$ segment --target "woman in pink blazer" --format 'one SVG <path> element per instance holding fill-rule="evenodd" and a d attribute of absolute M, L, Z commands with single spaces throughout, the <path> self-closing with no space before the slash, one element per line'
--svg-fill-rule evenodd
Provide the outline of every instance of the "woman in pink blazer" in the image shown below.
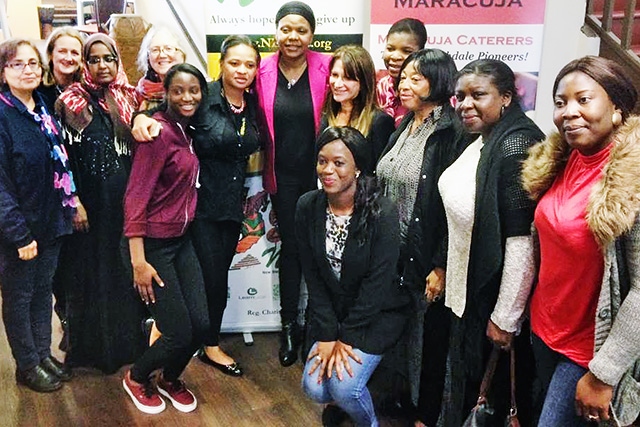
<path fill-rule="evenodd" d="M 283 5 L 276 14 L 276 41 L 279 52 L 262 60 L 256 82 L 259 103 L 265 115 L 269 134 L 266 144 L 266 159 L 264 171 L 264 187 L 272 196 L 273 206 L 278 222 L 278 229 L 282 243 L 279 273 L 282 329 L 279 359 L 282 366 L 290 366 L 296 361 L 300 338 L 300 329 L 297 322 L 301 277 L 301 269 L 295 238 L 294 219 L 297 200 L 304 193 L 317 187 L 314 166 L 315 148 L 314 143 L 318 129 L 323 101 L 327 90 L 330 56 L 308 50 L 315 31 L 315 17 L 310 7 L 303 2 L 291 1 Z"/>

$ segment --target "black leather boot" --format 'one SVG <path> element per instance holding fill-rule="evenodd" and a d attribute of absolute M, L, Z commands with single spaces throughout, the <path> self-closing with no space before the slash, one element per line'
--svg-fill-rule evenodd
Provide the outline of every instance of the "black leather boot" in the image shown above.
<path fill-rule="evenodd" d="M 299 327 L 296 321 L 291 321 L 283 324 L 280 336 L 280 341 L 279 359 L 280 363 L 284 368 L 292 365 L 296 362 L 298 355 L 298 350 L 300 343 L 300 332 Z"/>
<path fill-rule="evenodd" d="M 61 388 L 62 384 L 57 377 L 46 370 L 40 365 L 36 365 L 35 367 L 22 371 L 16 369 L 16 379 L 17 383 L 22 384 L 35 391 L 40 392 L 51 392 Z"/>
<path fill-rule="evenodd" d="M 343 410 L 335 404 L 328 404 L 324 409 L 322 413 L 322 423 L 323 427 L 337 427 L 341 426 L 344 422 L 350 419 L 349 415 Z"/>
<path fill-rule="evenodd" d="M 50 356 L 41 361 L 40 365 L 48 372 L 54 375 L 61 381 L 65 382 L 70 381 L 73 375 L 72 370 L 67 365 Z"/>

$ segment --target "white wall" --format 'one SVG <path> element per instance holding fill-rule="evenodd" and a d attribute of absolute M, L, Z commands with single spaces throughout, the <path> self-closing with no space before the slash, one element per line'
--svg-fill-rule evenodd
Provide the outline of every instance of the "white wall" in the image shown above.
<path fill-rule="evenodd" d="M 3 5 L 6 4 L 6 11 L 10 30 L 12 37 L 23 37 L 33 39 L 40 39 L 40 30 L 39 17 L 37 7 L 41 5 L 41 0 L 7 0 L 2 2 Z"/>
<path fill-rule="evenodd" d="M 546 5 L 542 56 L 537 93 L 536 113 L 534 118 L 539 127 L 546 133 L 555 129 L 552 120 L 553 107 L 552 96 L 553 83 L 558 72 L 563 66 L 572 60 L 587 55 L 597 55 L 599 51 L 600 39 L 586 37 L 581 31 L 584 21 L 586 6 L 586 0 L 547 0 Z"/>

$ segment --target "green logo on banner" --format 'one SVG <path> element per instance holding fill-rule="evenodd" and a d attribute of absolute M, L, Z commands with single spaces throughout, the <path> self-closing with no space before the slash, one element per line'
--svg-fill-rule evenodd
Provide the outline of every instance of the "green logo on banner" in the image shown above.
<path fill-rule="evenodd" d="M 239 3 L 241 7 L 245 7 L 251 4 L 255 0 L 239 0 Z M 220 4 L 224 3 L 225 0 L 218 0 Z"/>

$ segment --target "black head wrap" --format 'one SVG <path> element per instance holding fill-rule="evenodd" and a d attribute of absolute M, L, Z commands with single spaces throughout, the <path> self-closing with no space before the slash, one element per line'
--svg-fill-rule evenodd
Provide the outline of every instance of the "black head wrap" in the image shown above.
<path fill-rule="evenodd" d="M 290 1 L 281 6 L 276 15 L 276 26 L 283 17 L 292 14 L 299 15 L 306 19 L 309 23 L 311 28 L 312 33 L 315 33 L 316 20 L 313 11 L 306 3 L 298 1 Z"/>

